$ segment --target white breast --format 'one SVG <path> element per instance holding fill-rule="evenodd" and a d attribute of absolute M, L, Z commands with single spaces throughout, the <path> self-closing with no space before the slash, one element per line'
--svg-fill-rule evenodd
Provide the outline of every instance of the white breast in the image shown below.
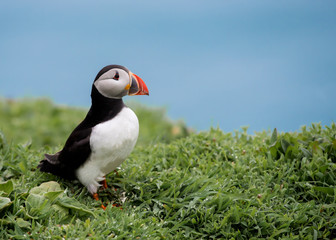
<path fill-rule="evenodd" d="M 76 172 L 77 177 L 82 184 L 85 185 L 92 194 L 97 192 L 98 187 L 100 186 L 99 182 L 103 180 L 105 175 L 109 173 L 115 169 L 126 159 L 133 149 L 136 143 L 139 131 L 139 125 L 138 120 L 134 112 L 127 107 L 124 107 L 114 118 L 110 120 L 97 125 L 92 130 L 90 140 L 91 154 L 89 158 Z"/>

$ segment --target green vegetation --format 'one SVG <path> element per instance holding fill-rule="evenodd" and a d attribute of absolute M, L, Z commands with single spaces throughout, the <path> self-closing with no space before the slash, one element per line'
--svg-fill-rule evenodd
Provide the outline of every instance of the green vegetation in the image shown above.
<path fill-rule="evenodd" d="M 45 146 L 57 146 L 61 147 L 71 132 L 84 118 L 89 109 L 71 108 L 64 106 L 54 106 L 50 100 L 46 99 L 24 99 L 20 101 L 6 100 L 0 98 L 0 129 L 5 135 L 8 141 L 14 140 L 17 143 L 30 143 L 37 148 Z M 189 133 L 183 122 L 173 122 L 167 119 L 164 109 L 151 109 L 135 103 L 130 103 L 129 106 L 134 110 L 141 122 L 138 145 L 148 145 L 154 142 L 169 142 L 174 139 L 185 136 Z"/>
<path fill-rule="evenodd" d="M 14 101 L 2 100 L 0 104 L 0 157 L 0 239 L 46 239 L 198 239 L 331 239 L 336 238 L 336 124 L 322 128 L 318 123 L 294 133 L 260 132 L 251 135 L 247 134 L 246 129 L 232 133 L 224 133 L 218 129 L 212 129 L 206 132 L 196 133 L 189 133 L 183 123 L 175 123 L 165 119 L 163 110 L 153 110 L 136 105 L 135 107 L 140 120 L 142 135 L 137 146 L 127 161 L 123 163 L 117 174 L 112 172 L 107 178 L 108 184 L 114 188 L 100 191 L 101 201 L 108 207 L 105 211 L 100 208 L 101 203 L 94 200 L 80 184 L 63 180 L 51 175 L 38 172 L 35 168 L 45 152 L 55 152 L 61 147 L 71 130 L 85 116 L 85 111 L 55 106 L 45 100 Z"/>

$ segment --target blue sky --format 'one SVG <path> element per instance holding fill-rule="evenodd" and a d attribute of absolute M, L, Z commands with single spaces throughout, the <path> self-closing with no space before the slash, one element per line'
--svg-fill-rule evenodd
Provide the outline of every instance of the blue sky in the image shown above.
<path fill-rule="evenodd" d="M 321 122 L 328 125 L 335 120 L 336 108 L 335 101 L 336 79 L 336 1 L 230 1 L 226 0 L 162 1 L 147 0 L 141 1 L 113 1 L 109 0 L 91 1 L 22 1 L 1 1 L 0 6 L 0 96 L 16 98 L 26 96 L 49 97 L 57 103 L 75 106 L 89 106 L 92 81 L 99 70 L 105 65 L 114 64 L 124 65 L 144 79 L 149 89 L 150 96 L 127 97 L 127 100 L 138 101 L 151 106 L 165 106 L 171 119 L 183 119 L 190 126 L 200 130 L 218 126 L 225 131 L 232 131 L 248 124 L 250 131 L 268 130 L 276 127 L 281 131 L 293 131 L 313 122 Z"/>

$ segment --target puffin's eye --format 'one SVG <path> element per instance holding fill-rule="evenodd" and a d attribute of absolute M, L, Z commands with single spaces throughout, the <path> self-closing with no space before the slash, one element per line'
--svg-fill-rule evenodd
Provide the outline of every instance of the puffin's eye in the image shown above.
<path fill-rule="evenodd" d="M 115 80 L 119 80 L 119 74 L 117 70 L 116 73 L 114 77 L 112 78 Z"/>

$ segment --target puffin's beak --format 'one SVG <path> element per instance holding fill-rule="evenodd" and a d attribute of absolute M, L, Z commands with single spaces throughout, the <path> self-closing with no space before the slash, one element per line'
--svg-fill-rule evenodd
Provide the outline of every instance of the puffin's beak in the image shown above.
<path fill-rule="evenodd" d="M 130 72 L 131 80 L 131 85 L 129 89 L 128 95 L 132 96 L 135 95 L 149 95 L 149 92 L 147 87 L 143 80 L 138 76 L 135 74 Z"/>

